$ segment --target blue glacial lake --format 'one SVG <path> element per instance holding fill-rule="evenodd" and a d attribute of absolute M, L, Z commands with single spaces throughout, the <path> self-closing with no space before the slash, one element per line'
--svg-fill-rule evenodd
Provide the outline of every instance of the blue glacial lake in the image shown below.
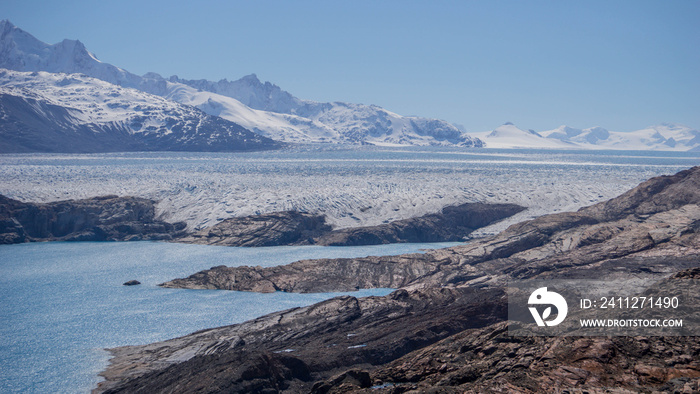
<path fill-rule="evenodd" d="M 40 243 L 0 246 L 0 393 L 88 393 L 101 379 L 97 374 L 107 366 L 109 355 L 103 348 L 154 342 L 188 334 L 197 330 L 238 323 L 272 312 L 311 304 L 343 294 L 357 296 L 386 295 L 391 289 L 362 290 L 357 292 L 308 294 L 279 293 L 263 294 L 227 291 L 166 289 L 158 287 L 159 283 L 222 264 L 227 266 L 248 265 L 272 266 L 310 258 L 356 257 L 416 252 L 422 249 L 451 246 L 456 244 L 401 244 L 355 247 L 327 247 L 313 246 L 250 248 L 237 248 L 152 242 L 88 243 Z M 139 279 L 141 286 L 123 286 L 124 281 Z"/>

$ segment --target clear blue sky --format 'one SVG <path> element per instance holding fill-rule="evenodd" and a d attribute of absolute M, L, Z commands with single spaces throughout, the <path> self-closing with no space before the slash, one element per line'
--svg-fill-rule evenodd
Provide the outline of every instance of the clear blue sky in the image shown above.
<path fill-rule="evenodd" d="M 628 131 L 663 122 L 678 122 L 700 129 L 700 1 L 497 1 L 331 1 L 201 1 L 184 4 L 172 1 L 72 1 L 2 0 L 0 19 L 8 19 L 44 42 L 55 43 L 65 38 L 80 39 L 98 58 L 138 74 L 150 71 L 192 79 L 237 79 L 252 72 L 303 99 L 376 104 L 401 114 L 440 118 L 463 125 L 471 132 L 490 130 L 507 121 L 540 131 L 564 124 L 581 128 L 599 125 L 616 131 Z"/>

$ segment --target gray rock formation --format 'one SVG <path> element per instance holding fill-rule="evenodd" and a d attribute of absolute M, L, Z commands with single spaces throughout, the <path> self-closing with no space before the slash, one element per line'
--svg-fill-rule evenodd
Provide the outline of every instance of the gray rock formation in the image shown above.
<path fill-rule="evenodd" d="M 347 296 L 335 298 L 309 307 L 292 309 L 275 313 L 241 324 L 201 331 L 184 337 L 149 345 L 120 347 L 110 350 L 114 356 L 109 369 L 101 374 L 107 380 L 101 383 L 97 392 L 115 393 L 146 392 L 249 392 L 275 391 L 308 392 L 318 375 L 355 365 L 382 364 L 465 329 L 487 325 L 506 318 L 505 292 L 495 289 L 486 291 L 462 288 L 458 289 L 431 289 L 410 292 L 399 290 L 386 297 L 355 298 Z"/>
<path fill-rule="evenodd" d="M 526 208 L 512 204 L 499 204 L 467 203 L 462 205 L 445 207 L 440 212 L 429 214 L 419 217 L 396 221 L 376 226 L 343 229 L 334 231 L 315 239 L 314 243 L 321 245 L 340 246 L 369 245 L 391 243 L 416 242 L 458 242 L 466 240 L 473 231 L 513 215 L 524 210 Z"/>
<path fill-rule="evenodd" d="M 325 217 L 293 211 L 279 212 L 228 219 L 211 227 L 177 240 L 179 242 L 214 245 L 237 246 L 268 246 L 306 244 L 313 243 L 313 238 L 327 232 L 331 231 L 331 227 L 326 224 Z"/>
<path fill-rule="evenodd" d="M 41 204 L 20 202 L 0 195 L 0 244 L 17 243 L 36 241 L 118 241 L 141 240 L 168 240 L 184 235 L 186 224 L 182 222 L 172 224 L 156 219 L 154 202 L 147 199 L 132 197 L 105 196 L 81 200 L 70 200 Z"/>
<path fill-rule="evenodd" d="M 505 332 L 505 286 L 508 279 L 557 278 L 617 278 L 642 277 L 656 281 L 700 278 L 700 166 L 669 176 L 654 178 L 617 198 L 571 213 L 549 215 L 511 226 L 501 234 L 461 246 L 414 255 L 307 261 L 276 268 L 217 268 L 197 274 L 177 284 L 182 287 L 233 288 L 247 290 L 327 291 L 335 286 L 403 286 L 388 296 L 363 298 L 341 297 L 310 306 L 279 312 L 237 325 L 217 328 L 150 345 L 111 349 L 114 357 L 97 392 L 174 392 L 269 391 L 330 393 L 349 392 L 398 392 L 436 390 L 440 392 L 539 392 L 553 389 L 604 392 L 614 389 L 623 392 L 691 392 L 700 388 L 700 350 L 697 337 L 638 337 L 548 338 L 512 337 Z M 376 391 L 367 385 L 382 385 Z"/>
<path fill-rule="evenodd" d="M 497 204 L 467 203 L 462 205 L 445 207 L 439 212 L 425 215 L 420 217 L 396 221 L 382 225 L 335 230 L 325 223 L 325 217 L 311 214 L 289 211 L 227 219 L 211 227 L 177 240 L 179 242 L 202 244 L 234 246 L 269 246 L 314 244 L 332 246 L 346 246 L 371 245 L 391 243 L 464 241 L 475 230 L 518 213 L 526 208 L 511 204 Z"/>
<path fill-rule="evenodd" d="M 406 286 L 420 278 L 437 274 L 440 270 L 441 265 L 450 264 L 448 259 L 438 260 L 427 254 L 411 254 L 399 256 L 371 257 L 356 259 L 345 258 L 335 259 L 302 260 L 288 265 L 267 268 L 257 267 L 232 267 L 220 266 L 196 273 L 187 278 L 171 280 L 159 286 L 171 288 L 208 289 L 218 289 L 244 291 L 269 292 L 280 291 L 305 293 L 316 292 L 351 291 L 361 288 L 397 288 Z"/>
<path fill-rule="evenodd" d="M 507 323 L 500 323 L 478 330 L 468 330 L 396 360 L 371 372 L 370 381 L 376 385 L 388 384 L 386 389 L 370 391 L 374 393 L 425 392 L 431 389 L 449 392 L 509 392 L 530 393 L 559 391 L 599 393 L 614 392 L 624 393 L 643 392 L 693 393 L 699 391 L 700 361 L 700 342 L 691 337 L 516 337 L 508 334 Z M 331 380 L 325 383 L 327 393 L 350 392 L 364 392 L 359 385 L 345 387 Z"/>

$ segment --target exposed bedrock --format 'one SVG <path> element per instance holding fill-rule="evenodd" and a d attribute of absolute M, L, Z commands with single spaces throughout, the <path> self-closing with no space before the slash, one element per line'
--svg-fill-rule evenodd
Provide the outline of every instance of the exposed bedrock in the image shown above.
<path fill-rule="evenodd" d="M 695 337 L 518 337 L 508 335 L 507 323 L 500 323 L 480 330 L 468 330 L 412 353 L 368 373 L 372 385 L 391 384 L 384 390 L 363 390 L 357 385 L 343 387 L 331 380 L 318 384 L 326 393 L 353 392 L 390 393 L 413 392 L 463 392 L 486 393 L 500 392 L 523 393 L 561 392 L 592 393 L 628 393 L 645 392 L 692 393 L 700 390 L 700 341 Z"/>
<path fill-rule="evenodd" d="M 186 336 L 152 344 L 111 349 L 110 367 L 101 375 L 107 379 L 94 391 L 113 393 L 147 392 L 151 393 L 286 392 L 342 393 L 347 392 L 372 392 L 399 393 L 415 390 L 423 392 L 439 385 L 439 392 L 505 392 L 533 393 L 572 389 L 603 393 L 612 388 L 624 392 L 648 392 L 668 389 L 672 392 L 694 392 L 700 383 L 700 340 L 696 337 L 515 337 L 508 333 L 506 324 L 507 298 L 503 289 L 459 286 L 396 291 L 384 297 L 339 297 L 310 306 L 278 312 L 240 324 L 200 331 Z M 700 279 L 700 268 L 683 270 L 665 281 Z M 380 391 L 366 390 L 372 385 L 385 387 Z M 668 290 L 667 283 L 659 287 Z"/>
<path fill-rule="evenodd" d="M 186 223 L 169 223 L 156 219 L 154 201 L 142 198 L 109 196 L 97 197 L 88 199 L 59 201 L 45 204 L 27 203 L 0 196 L 0 244 L 17 243 L 36 241 L 117 241 L 140 240 L 169 240 L 183 235 Z"/>
<path fill-rule="evenodd" d="M 475 230 L 511 216 L 524 210 L 524 207 L 512 204 L 465 203 L 461 205 L 444 207 L 440 212 L 409 219 L 395 221 L 390 223 L 374 226 L 342 229 L 330 232 L 314 240 L 314 244 L 334 246 L 346 246 L 409 242 L 439 242 L 464 241 Z"/>
<path fill-rule="evenodd" d="M 684 336 L 649 337 L 645 336 L 630 337 L 622 336 L 584 337 L 576 336 L 552 337 L 514 336 L 508 333 L 508 323 L 502 322 L 480 329 L 467 330 L 408 354 L 377 368 L 356 369 L 355 374 L 367 374 L 371 385 L 384 386 L 383 389 L 368 390 L 358 383 L 339 380 L 337 375 L 316 384 L 317 392 L 332 393 L 364 392 L 381 393 L 426 392 L 492 393 L 497 392 L 532 393 L 548 392 L 597 393 L 633 393 L 641 392 L 692 393 L 700 391 L 700 338 Z M 668 295 L 669 286 L 700 281 L 700 267 L 681 271 L 662 281 L 656 288 Z"/>
<path fill-rule="evenodd" d="M 97 392 L 305 392 L 328 393 L 361 392 L 511 392 L 536 393 L 545 391 L 604 392 L 692 392 L 700 389 L 700 340 L 696 337 L 572 337 L 550 338 L 512 337 L 505 328 L 506 299 L 504 290 L 508 279 L 551 278 L 629 279 L 640 278 L 670 281 L 680 278 L 700 280 L 700 166 L 671 176 L 654 178 L 612 200 L 570 213 L 549 215 L 511 226 L 501 234 L 456 247 L 412 255 L 304 261 L 273 268 L 217 267 L 165 285 L 194 288 L 226 288 L 257 291 L 316 291 L 379 286 L 402 287 L 387 296 L 362 298 L 340 297 L 306 307 L 279 312 L 237 325 L 221 327 L 154 344 L 112 349 L 114 357 Z"/>
<path fill-rule="evenodd" d="M 110 350 L 114 357 L 108 370 L 102 374 L 106 379 L 96 391 L 112 393 L 151 392 L 238 392 L 288 390 L 292 392 L 308 392 L 315 381 L 354 365 L 377 365 L 386 363 L 408 353 L 468 328 L 481 327 L 504 319 L 507 312 L 505 293 L 498 289 L 453 288 L 411 291 L 399 290 L 385 297 L 358 298 L 346 296 L 336 298 L 307 307 L 278 312 L 241 324 L 202 331 L 183 337 L 143 346 L 129 346 Z"/>
<path fill-rule="evenodd" d="M 525 209 L 519 205 L 507 204 L 466 203 L 461 205 L 445 207 L 439 212 L 414 218 L 396 221 L 382 225 L 334 230 L 325 223 L 325 217 L 302 212 L 288 211 L 228 219 L 211 227 L 179 239 L 178 242 L 233 246 L 268 246 L 313 244 L 333 246 L 347 246 L 413 242 L 436 242 L 463 241 L 475 230 L 511 216 Z"/>
<path fill-rule="evenodd" d="M 311 214 L 293 211 L 278 212 L 227 219 L 215 225 L 177 240 L 179 242 L 214 245 L 251 247 L 305 244 L 313 244 L 313 238 L 332 230 L 330 226 L 325 223 L 325 217 Z"/>
<path fill-rule="evenodd" d="M 362 288 L 396 288 L 403 287 L 423 277 L 439 272 L 440 265 L 448 263 L 449 259 L 437 260 L 431 256 L 420 254 L 411 254 L 400 256 L 370 257 L 358 259 L 345 258 L 337 259 L 303 260 L 287 265 L 267 268 L 246 266 L 240 267 L 232 267 L 220 266 L 196 273 L 187 278 L 176 279 L 160 285 L 164 287 L 200 289 L 216 289 L 246 291 L 267 292 L 281 291 L 305 293 L 314 292 L 352 291 Z"/>

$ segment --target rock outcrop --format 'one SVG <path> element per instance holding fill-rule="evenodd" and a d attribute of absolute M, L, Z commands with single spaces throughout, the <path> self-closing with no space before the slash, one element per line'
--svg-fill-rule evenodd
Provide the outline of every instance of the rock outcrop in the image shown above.
<path fill-rule="evenodd" d="M 168 240 L 184 235 L 186 223 L 169 223 L 156 219 L 154 202 L 147 199 L 132 197 L 105 196 L 81 200 L 70 200 L 41 204 L 24 202 L 0 196 L 0 244 L 17 243 L 37 241 L 118 241 L 141 240 Z"/>
<path fill-rule="evenodd" d="M 508 334 L 507 323 L 499 323 L 483 329 L 465 331 L 403 357 L 370 373 L 370 382 L 384 389 L 367 391 L 375 393 L 424 392 L 434 389 L 438 392 L 506 392 L 525 393 L 558 392 L 623 393 L 642 392 L 694 393 L 700 390 L 700 343 L 695 337 L 517 337 Z M 349 386 L 331 382 L 326 383 L 326 392 L 364 392 L 359 385 Z"/>
<path fill-rule="evenodd" d="M 475 230 L 518 213 L 526 208 L 512 204 L 497 204 L 467 203 L 462 205 L 445 207 L 439 212 L 380 225 L 334 230 L 327 224 L 323 216 L 293 211 L 279 212 L 228 219 L 211 227 L 177 240 L 179 242 L 214 245 L 237 246 L 258 246 L 303 245 L 313 244 L 329 246 L 349 246 L 415 242 L 440 242 L 463 241 Z"/>
<path fill-rule="evenodd" d="M 109 393 L 152 392 L 256 392 L 288 390 L 292 392 L 308 392 L 317 378 L 356 365 L 383 364 L 463 330 L 491 324 L 504 319 L 507 312 L 505 293 L 498 289 L 486 290 L 462 288 L 458 289 L 431 289 L 416 291 L 399 290 L 386 297 L 357 298 L 346 296 L 325 301 L 312 306 L 274 313 L 242 324 L 201 331 L 187 336 L 149 345 L 122 347 L 110 350 L 114 356 L 109 369 L 101 374 L 107 380 L 101 383 L 97 391 Z"/>
<path fill-rule="evenodd" d="M 161 284 L 163 288 L 218 289 L 244 291 L 269 292 L 281 291 L 305 293 L 316 292 L 351 291 L 363 288 L 397 288 L 406 286 L 419 279 L 439 272 L 441 265 L 449 263 L 449 259 L 437 260 L 431 256 L 422 254 L 401 255 L 403 256 L 371 257 L 356 259 L 343 258 L 335 259 L 302 260 L 288 265 L 267 268 L 257 267 L 233 267 L 219 266 L 196 273 L 187 278 L 177 279 Z"/>
<path fill-rule="evenodd" d="M 258 215 L 227 219 L 211 227 L 177 240 L 179 242 L 214 245 L 251 247 L 258 246 L 271 246 L 309 244 L 313 243 L 313 238 L 331 231 L 331 227 L 325 223 L 325 217 L 294 211 L 284 211 Z"/>
<path fill-rule="evenodd" d="M 513 204 L 500 204 L 466 203 L 461 205 L 444 207 L 440 212 L 429 214 L 419 217 L 396 221 L 381 225 L 337 230 L 324 235 L 314 240 L 314 244 L 334 246 L 374 245 L 378 244 L 412 242 L 460 242 L 466 240 L 473 231 L 513 215 L 524 210 L 526 208 Z"/>
<path fill-rule="evenodd" d="M 616 279 L 643 278 L 666 285 L 675 280 L 700 279 L 700 166 L 669 176 L 654 178 L 617 198 L 571 213 L 549 215 L 511 226 L 501 234 L 460 246 L 414 255 L 306 261 L 275 268 L 217 267 L 167 285 L 195 288 L 227 288 L 257 291 L 326 291 L 334 288 L 386 286 L 402 287 L 387 296 L 363 298 L 340 297 L 311 306 L 276 313 L 237 325 L 202 331 L 184 337 L 148 345 L 111 349 L 114 357 L 97 392 L 173 392 L 270 391 L 332 393 L 359 392 L 514 392 L 533 393 L 545 391 L 600 392 L 692 392 L 700 387 L 700 349 L 698 337 L 515 337 L 505 332 L 506 290 L 509 279 Z M 698 296 L 687 302 L 700 303 Z"/>
<path fill-rule="evenodd" d="M 502 322 L 481 329 L 467 330 L 411 353 L 368 373 L 372 384 L 384 388 L 372 390 L 373 393 L 422 392 L 435 389 L 439 392 L 513 392 L 522 393 L 555 392 L 624 393 L 641 392 L 692 393 L 700 391 L 700 341 L 698 337 L 672 336 L 648 337 L 606 336 L 590 337 L 572 336 L 556 337 L 510 336 L 507 322 Z M 317 385 L 327 393 L 350 392 L 368 392 L 357 384 L 350 384 L 329 379 Z M 664 281 L 662 285 L 667 295 L 670 284 L 678 280 L 700 280 L 700 267 L 681 271 Z"/>

